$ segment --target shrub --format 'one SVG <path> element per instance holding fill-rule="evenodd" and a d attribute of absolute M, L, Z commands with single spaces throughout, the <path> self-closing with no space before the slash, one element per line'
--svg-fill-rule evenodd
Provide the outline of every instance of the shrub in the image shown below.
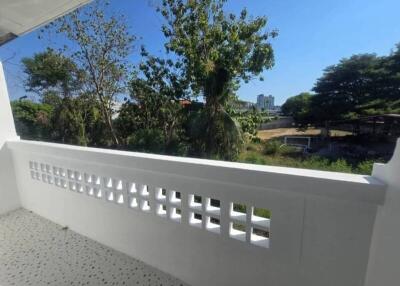
<path fill-rule="evenodd" d="M 257 153 L 251 152 L 244 158 L 244 162 L 249 163 L 256 164 L 260 164 L 265 165 L 266 163 L 265 159 L 261 156 L 263 155 Z"/>
<path fill-rule="evenodd" d="M 374 161 L 370 160 L 366 160 L 364 161 L 359 163 L 355 169 L 355 172 L 360 174 L 371 175 Z"/>
<path fill-rule="evenodd" d="M 274 155 L 278 153 L 281 145 L 281 142 L 278 140 L 270 140 L 265 143 L 263 153 L 266 155 Z"/>

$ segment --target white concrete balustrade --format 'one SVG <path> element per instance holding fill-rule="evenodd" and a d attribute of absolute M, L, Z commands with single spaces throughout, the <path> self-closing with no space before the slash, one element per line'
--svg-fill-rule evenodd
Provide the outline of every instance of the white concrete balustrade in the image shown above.
<path fill-rule="evenodd" d="M 385 285 L 396 285 L 398 274 L 393 267 L 384 268 L 382 254 L 388 252 L 388 247 L 393 247 L 400 236 L 396 227 L 396 220 L 390 217 L 398 212 L 399 196 L 386 196 L 399 193 L 399 179 L 400 147 L 388 165 L 376 165 L 373 176 L 369 176 L 195 159 L 91 148 L 22 140 L 18 139 L 15 134 L 6 92 L 2 86 L 0 112 L 8 112 L 7 119 L 0 122 L 1 162 L 0 211 L 4 213 L 15 208 L 22 207 L 105 245 L 129 255 L 178 278 L 193 286 L 208 285 L 258 285 L 351 286 L 374 285 L 385 277 Z M 391 264 L 398 262 L 399 256 L 390 257 Z M 388 244 L 384 248 L 379 244 L 383 241 Z"/>

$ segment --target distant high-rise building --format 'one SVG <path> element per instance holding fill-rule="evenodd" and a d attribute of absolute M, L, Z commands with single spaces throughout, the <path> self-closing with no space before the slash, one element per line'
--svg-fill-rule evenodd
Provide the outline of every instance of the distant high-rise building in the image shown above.
<path fill-rule="evenodd" d="M 257 97 L 257 103 L 256 105 L 259 110 L 273 110 L 275 105 L 274 104 L 274 96 L 270 95 L 266 96 L 263 94 L 259 94 Z"/>
<path fill-rule="evenodd" d="M 257 109 L 261 110 L 265 108 L 264 105 L 264 94 L 259 94 L 257 97 L 257 101 L 256 105 Z"/>

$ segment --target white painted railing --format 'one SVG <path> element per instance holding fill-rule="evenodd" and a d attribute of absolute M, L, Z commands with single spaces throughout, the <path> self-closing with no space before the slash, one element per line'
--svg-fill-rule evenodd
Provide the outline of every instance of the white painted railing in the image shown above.
<path fill-rule="evenodd" d="M 391 161 L 387 165 L 376 164 L 372 177 L 337 173 L 182 158 L 87 148 L 19 140 L 16 134 L 3 73 L 0 66 L 0 214 L 21 206 L 104 244 L 146 262 L 195 286 L 206 285 L 249 285 L 352 286 L 399 285 L 400 235 L 400 142 Z"/>
<path fill-rule="evenodd" d="M 385 185 L 374 177 L 338 173 L 233 163 L 70 146 L 66 145 L 15 140 L 6 142 L 11 152 L 22 206 L 91 238 L 144 261 L 193 285 L 363 285 L 366 273 L 371 238 L 377 206 L 383 203 L 385 198 Z"/>

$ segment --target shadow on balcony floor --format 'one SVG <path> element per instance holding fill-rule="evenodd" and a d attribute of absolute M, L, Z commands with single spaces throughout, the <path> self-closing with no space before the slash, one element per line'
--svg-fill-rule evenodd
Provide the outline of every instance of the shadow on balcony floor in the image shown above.
<path fill-rule="evenodd" d="M 4 286 L 13 285 L 115 285 L 181 286 L 186 284 L 142 262 L 100 244 L 88 238 L 60 226 L 24 209 L 20 209 L 0 216 L 0 285 Z"/>

